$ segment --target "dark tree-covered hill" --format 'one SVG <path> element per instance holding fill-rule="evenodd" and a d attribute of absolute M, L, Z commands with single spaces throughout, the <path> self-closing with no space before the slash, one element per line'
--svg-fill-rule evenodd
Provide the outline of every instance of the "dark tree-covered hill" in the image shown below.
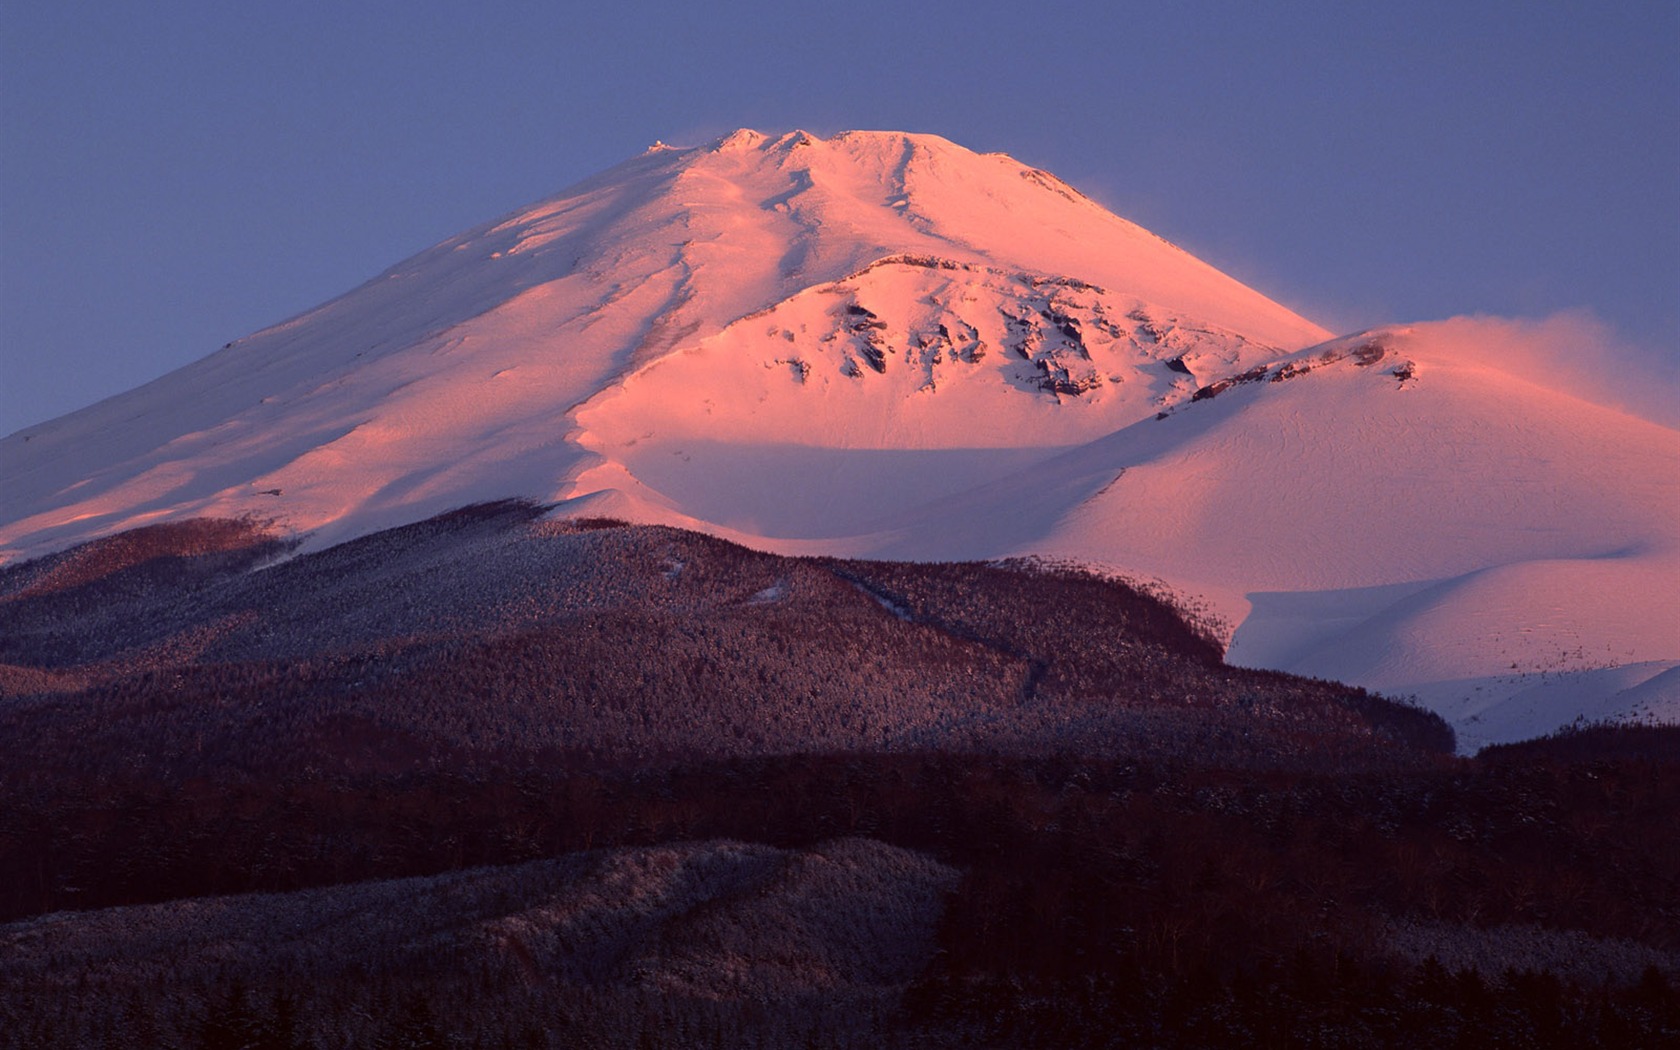
<path fill-rule="evenodd" d="M 679 529 L 545 520 L 541 507 L 501 502 L 310 552 L 252 522 L 200 521 L 141 529 L 0 571 L 0 946 L 0 1045 L 706 1047 L 1657 1045 L 1680 1038 L 1680 765 L 1668 731 L 1604 726 L 1458 759 L 1449 729 L 1435 716 L 1344 685 L 1226 666 L 1206 624 L 1119 581 L 1042 564 L 906 564 L 778 557 Z"/>

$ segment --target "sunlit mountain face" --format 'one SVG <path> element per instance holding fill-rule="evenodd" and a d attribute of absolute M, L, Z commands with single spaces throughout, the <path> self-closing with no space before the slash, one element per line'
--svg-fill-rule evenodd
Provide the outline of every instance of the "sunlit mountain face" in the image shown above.
<path fill-rule="evenodd" d="M 1478 341 L 1509 338 L 1492 322 L 1386 328 L 1339 338 L 1092 202 L 1048 173 L 930 136 L 883 132 L 770 136 L 743 130 L 701 148 L 658 147 L 563 193 L 427 250 L 334 301 L 135 390 L 0 442 L 0 556 L 19 560 L 136 526 L 201 517 L 254 518 L 299 536 L 309 550 L 488 499 L 535 499 L 560 517 L 599 516 L 696 528 L 772 551 L 936 560 L 1045 555 L 1164 585 L 1222 617 L 1233 661 L 1343 679 L 1419 700 L 1452 720 L 1466 747 L 1539 734 L 1579 718 L 1673 718 L 1680 644 L 1672 595 L 1680 585 L 1680 435 L 1595 401 L 1545 372 L 1478 355 Z"/>

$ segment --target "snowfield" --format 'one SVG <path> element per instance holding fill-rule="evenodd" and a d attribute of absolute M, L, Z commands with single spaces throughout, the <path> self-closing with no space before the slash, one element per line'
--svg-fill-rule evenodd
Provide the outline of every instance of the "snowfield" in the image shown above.
<path fill-rule="evenodd" d="M 1034 169 L 925 135 L 852 131 L 829 139 L 739 131 L 703 148 L 656 148 L 551 199 L 429 249 L 340 298 L 128 393 L 0 439 L 0 560 L 22 559 L 137 525 L 207 515 L 272 519 L 319 547 L 475 502 L 520 495 L 555 504 L 557 515 L 601 515 L 694 527 L 777 552 L 942 560 L 1041 554 L 1157 581 L 1209 604 L 1230 622 L 1232 662 L 1339 679 L 1419 700 L 1452 720 L 1465 747 L 1531 736 L 1581 718 L 1675 719 L 1680 702 L 1680 431 L 1611 406 L 1562 375 L 1475 350 L 1511 337 L 1496 321 L 1387 327 L 1340 339 Z"/>

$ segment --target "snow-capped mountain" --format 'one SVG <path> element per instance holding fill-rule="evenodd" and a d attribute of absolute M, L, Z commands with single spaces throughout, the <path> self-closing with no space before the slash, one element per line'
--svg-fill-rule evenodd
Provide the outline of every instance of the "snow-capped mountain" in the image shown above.
<path fill-rule="evenodd" d="M 1035 554 L 1076 559 L 1198 595 L 1233 623 L 1232 659 L 1416 694 L 1454 720 L 1468 743 L 1532 735 L 1584 714 L 1675 713 L 1680 579 L 1680 434 L 1478 360 L 1428 324 L 1340 339 L 1039 172 L 1001 154 L 979 155 L 932 136 L 850 131 L 830 139 L 740 131 L 700 149 L 660 147 L 546 201 L 434 247 L 338 299 L 134 391 L 0 440 L 0 558 L 21 558 L 140 524 L 205 515 L 269 518 L 323 545 L 476 501 L 520 495 L 558 504 L 558 512 L 688 525 L 781 551 L 940 559 Z"/>

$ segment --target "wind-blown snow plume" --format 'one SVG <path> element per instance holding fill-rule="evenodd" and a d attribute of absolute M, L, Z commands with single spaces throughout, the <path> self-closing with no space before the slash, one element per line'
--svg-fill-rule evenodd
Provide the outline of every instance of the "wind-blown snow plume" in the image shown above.
<path fill-rule="evenodd" d="M 1586 310 L 1564 311 L 1542 319 L 1512 319 L 1481 315 L 1453 318 L 1430 325 L 1432 343 L 1439 355 L 1465 356 L 1483 364 L 1670 427 L 1680 427 L 1680 368 L 1673 356 L 1646 352 L 1621 341 L 1610 327 Z"/>

